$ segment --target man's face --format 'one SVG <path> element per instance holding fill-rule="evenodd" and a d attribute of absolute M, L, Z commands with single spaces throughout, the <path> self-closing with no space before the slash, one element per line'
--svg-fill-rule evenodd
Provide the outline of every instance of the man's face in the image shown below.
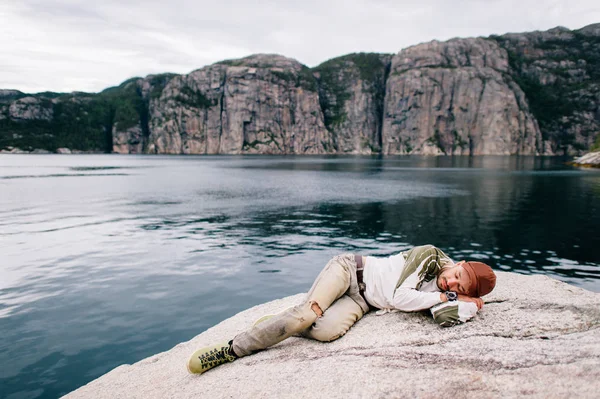
<path fill-rule="evenodd" d="M 441 291 L 454 291 L 460 294 L 467 295 L 470 284 L 470 279 L 469 275 L 463 267 L 464 260 L 457 263 L 453 266 L 441 272 L 437 278 L 437 284 Z"/>

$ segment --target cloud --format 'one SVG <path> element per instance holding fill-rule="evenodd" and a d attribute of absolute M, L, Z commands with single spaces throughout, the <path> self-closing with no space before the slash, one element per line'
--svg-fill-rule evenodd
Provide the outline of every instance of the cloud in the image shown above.
<path fill-rule="evenodd" d="M 241 57 L 255 53 L 279 53 L 311 66 L 340 55 L 358 51 L 394 53 L 411 45 L 432 40 L 548 29 L 560 25 L 573 29 L 600 21 L 600 7 L 593 1 L 568 2 L 564 0 L 549 1 L 543 4 L 533 0 L 456 0 L 452 2 L 440 0 L 400 1 L 388 0 L 272 1 L 251 2 L 243 0 L 203 1 L 168 0 L 125 1 L 106 0 L 98 3 L 80 0 L 0 0 L 0 88 L 13 88 L 28 92 L 48 90 L 57 91 L 99 91 L 131 77 L 163 72 L 185 73 L 220 60 Z"/>

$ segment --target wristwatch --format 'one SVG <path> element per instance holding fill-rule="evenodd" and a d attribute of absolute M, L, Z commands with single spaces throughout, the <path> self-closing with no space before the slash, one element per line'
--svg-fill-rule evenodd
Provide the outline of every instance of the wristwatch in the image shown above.
<path fill-rule="evenodd" d="M 453 291 L 446 291 L 445 294 L 449 302 L 450 301 L 456 301 L 458 297 L 457 293 Z"/>

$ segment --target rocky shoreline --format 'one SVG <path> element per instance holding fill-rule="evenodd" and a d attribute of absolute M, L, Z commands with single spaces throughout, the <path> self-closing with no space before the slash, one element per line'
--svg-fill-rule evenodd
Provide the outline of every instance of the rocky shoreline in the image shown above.
<path fill-rule="evenodd" d="M 575 159 L 570 163 L 575 166 L 600 168 L 600 150 L 595 152 L 591 152 Z"/>
<path fill-rule="evenodd" d="M 22 149 L 10 146 L 8 146 L 5 148 L 0 150 L 0 154 L 99 154 L 104 153 L 99 151 L 83 151 L 74 149 L 64 148 L 58 148 L 54 152 L 43 149 L 22 150 Z"/>
<path fill-rule="evenodd" d="M 163 398 L 167 397 L 226 398 L 237 397 L 274 398 L 423 397 L 495 398 L 518 397 L 536 398 L 563 397 L 596 398 L 600 385 L 600 294 L 587 291 L 542 275 L 527 276 L 499 271 L 496 291 L 485 298 L 487 303 L 473 321 L 448 329 L 434 324 L 429 315 L 418 313 L 396 313 L 377 316 L 372 312 L 359 321 L 345 336 L 331 343 L 322 343 L 301 338 L 291 338 L 267 350 L 219 367 L 199 376 L 187 374 L 185 365 L 190 354 L 199 347 L 229 339 L 248 327 L 262 315 L 280 311 L 302 299 L 301 294 L 256 306 L 227 319 L 187 342 L 131 365 L 123 365 L 69 394 L 65 398 Z"/>

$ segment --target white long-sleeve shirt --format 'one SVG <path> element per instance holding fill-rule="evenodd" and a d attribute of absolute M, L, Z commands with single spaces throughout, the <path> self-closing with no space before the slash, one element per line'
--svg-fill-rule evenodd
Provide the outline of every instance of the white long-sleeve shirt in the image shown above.
<path fill-rule="evenodd" d="M 436 277 L 444 262 L 454 262 L 440 250 L 432 246 L 428 246 L 416 247 L 409 251 L 383 258 L 368 256 L 366 260 L 363 278 L 366 287 L 364 295 L 369 304 L 385 311 L 398 310 L 408 312 L 430 309 L 435 321 L 444 326 L 454 325 L 459 322 L 465 322 L 473 317 L 478 311 L 477 305 L 471 302 L 455 301 L 442 303 Z M 414 272 L 406 275 L 412 268 Z M 428 282 L 427 275 L 431 278 Z"/>

